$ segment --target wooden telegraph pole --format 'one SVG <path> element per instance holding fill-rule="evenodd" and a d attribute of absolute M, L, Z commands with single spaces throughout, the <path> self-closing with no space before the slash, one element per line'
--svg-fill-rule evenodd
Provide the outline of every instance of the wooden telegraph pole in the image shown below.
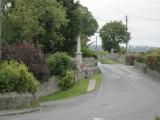
<path fill-rule="evenodd" d="M 2 56 L 1 53 L 2 55 L 1 43 L 2 45 L 2 40 L 1 36 L 2 34 L 2 0 L 0 0 L 0 61 Z"/>
<path fill-rule="evenodd" d="M 126 25 L 126 29 L 127 27 L 126 31 L 127 33 L 128 27 L 128 16 L 125 17 Z M 126 39 L 126 54 L 128 51 L 128 43 Z"/>

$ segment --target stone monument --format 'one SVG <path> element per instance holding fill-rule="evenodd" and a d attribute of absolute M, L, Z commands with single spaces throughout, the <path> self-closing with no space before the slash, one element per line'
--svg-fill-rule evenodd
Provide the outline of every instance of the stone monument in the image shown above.
<path fill-rule="evenodd" d="M 81 71 L 82 59 L 81 45 L 81 41 L 80 37 L 78 37 L 77 42 L 77 46 L 76 59 L 76 66 L 79 71 Z"/>

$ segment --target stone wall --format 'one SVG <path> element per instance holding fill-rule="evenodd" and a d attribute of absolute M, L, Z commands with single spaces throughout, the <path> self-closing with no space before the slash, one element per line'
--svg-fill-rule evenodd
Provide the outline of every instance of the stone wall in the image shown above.
<path fill-rule="evenodd" d="M 86 66 L 87 67 L 95 67 L 97 64 L 97 60 L 93 57 L 89 57 L 91 58 L 83 58 L 83 62 Z"/>
<path fill-rule="evenodd" d="M 91 58 L 83 58 L 82 60 L 86 67 L 93 67 L 97 66 L 97 60 L 93 57 L 89 57 Z M 72 65 L 75 69 L 76 67 L 76 59 L 74 58 L 71 59 Z"/>
<path fill-rule="evenodd" d="M 144 73 L 148 72 L 147 71 L 147 67 L 146 64 L 134 61 L 134 66 L 140 70 Z"/>
<path fill-rule="evenodd" d="M 149 68 L 147 68 L 147 74 L 153 78 L 155 78 L 155 79 L 160 81 L 160 73 L 156 71 L 152 70 Z"/>
<path fill-rule="evenodd" d="M 151 77 L 156 79 L 159 80 L 160 80 L 160 73 L 156 71 L 152 70 L 149 68 L 148 68 L 146 64 L 134 61 L 134 64 L 136 68 L 137 68 L 144 73 L 145 73 L 149 76 L 151 76 Z"/>
<path fill-rule="evenodd" d="M 19 108 L 23 108 L 24 106 L 24 108 L 33 106 L 38 105 L 38 97 L 36 95 L 28 94 L 23 94 L 13 93 L 10 93 L 6 94 L 0 94 L 0 111 L 7 110 L 14 110 Z"/>
<path fill-rule="evenodd" d="M 99 68 L 97 67 L 88 67 L 86 70 L 79 72 L 76 73 L 76 78 L 74 79 L 79 80 L 80 80 L 92 77 L 93 76 L 98 72 L 99 72 Z"/>
<path fill-rule="evenodd" d="M 54 76 L 50 78 L 49 81 L 45 82 L 41 84 L 40 85 L 36 94 L 37 95 L 28 94 L 24 94 L 12 93 L 4 94 L 0 94 L 0 111 L 5 110 L 13 110 L 25 107 L 29 107 L 34 106 L 38 104 L 39 100 L 38 98 L 41 96 L 45 96 L 50 94 L 54 94 L 52 93 L 59 91 L 59 89 L 58 85 L 56 81 L 59 80 Z"/>
<path fill-rule="evenodd" d="M 45 82 L 41 84 L 40 85 L 38 89 L 37 95 L 40 96 L 44 96 L 55 93 L 55 92 L 59 91 L 59 88 L 57 83 L 58 79 L 57 77 L 53 76 L 51 77 L 50 77 L 49 81 Z"/>
<path fill-rule="evenodd" d="M 120 55 L 116 53 L 110 53 L 105 56 L 106 59 L 110 59 L 114 61 L 116 61 L 120 63 L 126 64 L 126 60 L 125 55 Z"/>

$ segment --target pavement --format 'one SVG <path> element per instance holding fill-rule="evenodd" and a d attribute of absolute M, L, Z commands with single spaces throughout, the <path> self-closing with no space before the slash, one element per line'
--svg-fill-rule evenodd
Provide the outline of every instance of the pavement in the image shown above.
<path fill-rule="evenodd" d="M 102 84 L 99 90 L 97 90 L 75 98 L 45 103 L 41 104 L 44 106 L 41 111 L 27 114 L 7 116 L 0 116 L 0 120 L 154 120 L 155 116 L 160 116 L 160 81 L 154 79 L 142 73 L 135 68 L 131 66 L 127 66 L 120 64 L 103 65 L 99 64 L 99 66 L 102 72 Z"/>
<path fill-rule="evenodd" d="M 40 107 L 35 107 L 37 108 L 33 108 L 21 110 L 10 110 L 4 111 L 0 111 L 0 118 L 3 116 L 14 115 L 25 114 L 34 112 L 41 111 L 42 108 Z"/>

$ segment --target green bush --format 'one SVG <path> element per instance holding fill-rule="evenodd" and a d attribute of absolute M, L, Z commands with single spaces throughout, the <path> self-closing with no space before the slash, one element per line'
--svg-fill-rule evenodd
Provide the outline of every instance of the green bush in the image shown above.
<path fill-rule="evenodd" d="M 70 69 L 71 67 L 71 59 L 69 55 L 65 53 L 61 52 L 58 52 L 52 55 L 49 55 L 48 59 L 47 57 L 47 62 L 49 67 L 50 73 L 51 75 L 62 76 L 64 73 L 65 75 L 66 70 Z"/>
<path fill-rule="evenodd" d="M 14 61 L 6 61 L 1 63 L 0 64 L 0 93 L 11 92 L 26 93 L 24 92 L 35 93 L 37 89 L 37 81 L 29 71 L 28 73 L 28 70 L 26 66 L 24 64 L 20 64 Z"/>
<path fill-rule="evenodd" d="M 60 87 L 64 90 L 66 90 L 70 88 L 74 85 L 75 81 L 74 82 L 75 77 L 74 76 L 74 72 L 71 70 L 67 70 L 69 71 L 66 71 L 65 75 L 61 77 L 61 78 L 58 83 Z"/>
<path fill-rule="evenodd" d="M 158 117 L 156 117 L 155 120 L 160 120 L 160 118 Z"/>
<path fill-rule="evenodd" d="M 91 51 L 88 47 L 84 46 L 86 47 L 82 47 L 83 57 L 92 57 L 96 56 L 96 54 L 92 49 Z"/>
<path fill-rule="evenodd" d="M 142 63 L 146 63 L 147 59 L 147 57 L 146 53 L 142 52 L 135 55 L 135 57 L 136 61 Z"/>

